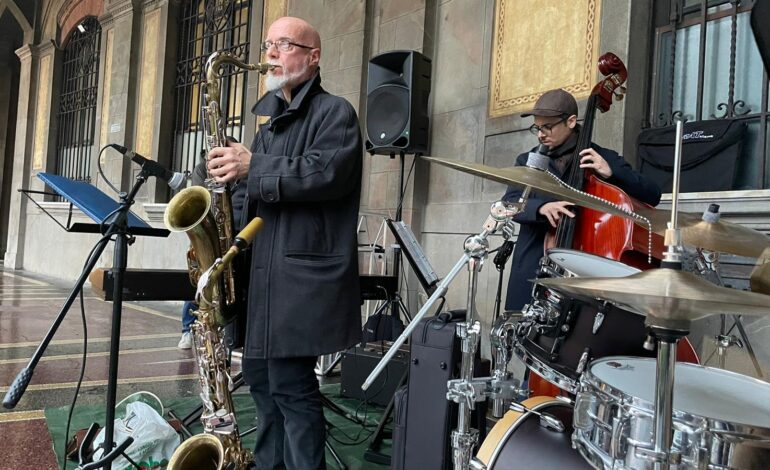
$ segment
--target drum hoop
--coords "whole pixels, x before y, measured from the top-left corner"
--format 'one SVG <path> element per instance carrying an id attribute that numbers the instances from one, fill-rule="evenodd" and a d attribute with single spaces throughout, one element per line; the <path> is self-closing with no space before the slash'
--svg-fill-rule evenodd
<path id="1" fill-rule="evenodd" d="M 506 430 L 500 439 L 495 445 L 495 447 L 489 458 L 487 464 L 487 468 L 495 463 L 510 435 L 518 429 L 525 420 L 527 418 L 533 414 L 530 412 L 520 413 L 520 414 Z M 523 405 L 528 407 L 530 410 L 537 411 L 550 405 L 560 405 L 569 407 L 569 405 L 564 402 L 553 397 L 543 396 L 539 396 L 535 397 L 532 397 L 522 402 Z M 541 400 L 539 399 L 546 399 L 532 406 L 527 405 L 527 401 Z"/>
<path id="2" fill-rule="evenodd" d="M 515 341 L 513 347 L 515 353 L 524 364 L 531 370 L 540 375 L 546 380 L 552 383 L 558 387 L 572 394 L 576 394 L 580 387 L 579 381 L 571 378 L 561 373 L 550 367 L 543 361 L 529 353 L 524 346 L 519 341 Z"/>
<path id="3" fill-rule="evenodd" d="M 563 277 L 582 277 L 577 275 L 551 258 L 551 253 L 564 253 L 569 254 L 574 253 L 578 253 L 580 257 L 587 258 L 592 258 L 598 261 L 605 262 L 608 264 L 627 267 L 632 269 L 633 271 L 628 274 L 629 275 L 641 272 L 639 269 L 616 260 L 598 255 L 577 250 L 561 248 L 552 248 L 547 251 L 545 256 L 548 260 L 548 262 L 553 264 L 569 275 Z"/>
<path id="4" fill-rule="evenodd" d="M 595 396 L 608 396 L 626 413 L 630 413 L 632 409 L 637 416 L 640 411 L 652 418 L 654 414 L 654 403 L 626 392 L 596 377 L 592 372 L 592 367 L 595 363 L 631 359 L 649 361 L 656 361 L 651 358 L 639 358 L 631 356 L 606 356 L 591 363 L 581 376 L 578 395 L 588 392 Z M 674 408 L 674 418 L 680 425 L 695 426 L 705 426 L 708 434 L 730 435 L 743 434 L 748 435 L 755 434 L 757 430 L 766 430 L 770 440 L 770 427 L 766 427 L 733 421 L 728 421 Z M 726 375 L 752 379 L 752 381 L 767 385 L 769 383 L 733 372 L 694 364 L 677 362 L 677 367 L 683 367 L 696 369 L 715 370 Z M 751 440 L 767 440 L 758 436 L 751 436 Z M 579 401 L 579 396 L 575 401 Z"/>

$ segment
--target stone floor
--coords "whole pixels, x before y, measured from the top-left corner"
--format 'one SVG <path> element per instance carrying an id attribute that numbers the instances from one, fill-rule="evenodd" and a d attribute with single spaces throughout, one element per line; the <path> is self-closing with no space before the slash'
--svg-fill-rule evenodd
<path id="1" fill-rule="evenodd" d="M 45 408 L 69 405 L 72 401 L 81 366 L 84 331 L 79 300 L 75 300 L 36 367 L 30 385 L 14 410 L 0 409 L 0 433 L 3 437 L 3 444 L 0 448 L 0 469 L 58 469 L 43 414 Z M 192 353 L 176 348 L 181 332 L 181 302 L 124 302 L 121 330 L 117 398 L 121 398 L 140 390 L 151 391 L 162 399 L 197 396 Z M 59 313 L 72 287 L 62 282 L 0 267 L 0 393 L 4 396 L 17 373 L 26 366 Z M 84 302 L 88 344 L 87 364 L 77 405 L 102 404 L 106 401 L 112 304 L 104 301 L 87 289 L 84 293 Z"/>

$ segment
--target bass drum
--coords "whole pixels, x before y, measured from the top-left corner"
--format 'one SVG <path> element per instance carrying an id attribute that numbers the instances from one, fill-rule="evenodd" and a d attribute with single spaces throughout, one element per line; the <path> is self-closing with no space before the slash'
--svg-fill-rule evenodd
<path id="1" fill-rule="evenodd" d="M 477 459 L 483 463 L 488 470 L 508 470 L 528 468 L 577 469 L 589 469 L 593 468 L 571 446 L 571 436 L 573 432 L 573 406 L 552 397 L 540 396 L 530 398 L 522 402 L 524 406 L 535 411 L 548 414 L 560 420 L 565 428 L 563 433 L 542 425 L 539 416 L 532 413 L 522 413 L 514 411 L 508 411 L 491 430 L 479 449 Z"/>

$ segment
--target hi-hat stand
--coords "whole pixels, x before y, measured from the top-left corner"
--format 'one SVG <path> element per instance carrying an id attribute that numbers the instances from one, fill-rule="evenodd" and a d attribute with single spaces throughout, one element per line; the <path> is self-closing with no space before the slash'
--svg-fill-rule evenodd
<path id="1" fill-rule="evenodd" d="M 122 455 L 127 458 L 125 451 L 134 440 L 130 437 L 119 443 L 113 442 L 116 398 L 123 291 L 123 279 L 127 264 L 128 246 L 134 243 L 136 234 L 167 237 L 170 231 L 163 229 L 154 229 L 130 212 L 135 196 L 141 187 L 153 173 L 142 167 L 129 193 L 121 193 L 119 204 L 93 186 L 82 182 L 76 182 L 60 176 L 43 173 L 37 174 L 44 182 L 98 223 L 82 231 L 103 234 L 65 303 L 28 364 L 17 376 L 4 397 L 3 407 L 10 409 L 15 407 L 29 384 L 36 366 L 71 306 L 110 240 L 115 237 L 113 268 L 114 277 L 112 318 L 105 415 L 104 440 L 100 446 L 102 453 L 99 459 L 91 461 L 93 455 L 87 452 L 97 435 L 97 423 L 92 424 L 82 442 L 78 452 L 80 470 L 90 470 L 100 468 L 110 470 L 112 461 Z"/>

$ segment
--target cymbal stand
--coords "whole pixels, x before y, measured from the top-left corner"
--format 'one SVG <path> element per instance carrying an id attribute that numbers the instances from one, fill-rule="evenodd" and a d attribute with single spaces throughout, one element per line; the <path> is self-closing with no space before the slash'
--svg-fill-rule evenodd
<path id="1" fill-rule="evenodd" d="M 750 342 L 740 315 L 731 315 L 733 320 L 733 328 L 737 329 L 740 335 L 740 339 L 726 331 L 726 314 L 720 315 L 720 329 L 719 334 L 715 336 L 717 359 L 717 367 L 724 370 L 729 347 L 736 346 L 741 349 L 745 347 L 747 353 L 754 367 L 758 378 L 763 379 L 765 378 L 753 347 Z M 703 265 L 702 271 L 708 270 L 714 274 L 720 286 L 725 286 L 719 271 L 719 253 L 703 250 L 699 248 L 697 251 L 700 260 Z M 716 220 L 718 220 L 718 205 L 712 204 L 704 215 L 704 221 L 712 214 L 716 214 Z"/>
<path id="2" fill-rule="evenodd" d="M 406 340 L 420 321 L 440 298 L 446 295 L 449 285 L 467 263 L 469 272 L 466 320 L 458 325 L 456 334 L 462 339 L 462 355 L 460 373 L 460 378 L 448 382 L 447 399 L 459 403 L 458 426 L 452 433 L 454 470 L 464 470 L 470 468 L 472 452 L 478 440 L 478 430 L 470 429 L 470 414 L 477 401 L 500 398 L 509 400 L 518 396 L 521 392 L 519 380 L 511 379 L 501 381 L 494 377 L 473 378 L 473 360 L 480 336 L 480 322 L 475 319 L 476 309 L 475 300 L 478 282 L 478 275 L 489 252 L 488 236 L 500 229 L 515 215 L 523 210 L 531 189 L 527 186 L 517 204 L 507 204 L 500 201 L 493 204 L 482 231 L 478 234 L 469 236 L 464 243 L 464 254 L 439 284 L 434 292 L 367 378 L 362 385 L 362 390 L 367 390 Z"/>
<path id="3" fill-rule="evenodd" d="M 689 333 L 689 321 L 667 321 L 651 316 L 647 316 L 645 322 L 657 344 L 656 380 L 655 384 L 654 407 L 653 449 L 637 449 L 640 456 L 654 462 L 655 470 L 664 470 L 677 463 L 679 455 L 672 455 L 671 449 L 673 422 L 673 402 L 675 379 L 676 351 L 678 341 Z M 672 191 L 672 206 L 671 219 L 665 234 L 666 251 L 663 255 L 662 268 L 682 269 L 682 252 L 681 233 L 677 223 L 683 130 L 683 121 L 677 119 L 675 155 Z M 649 338 L 644 347 L 651 346 Z"/>

